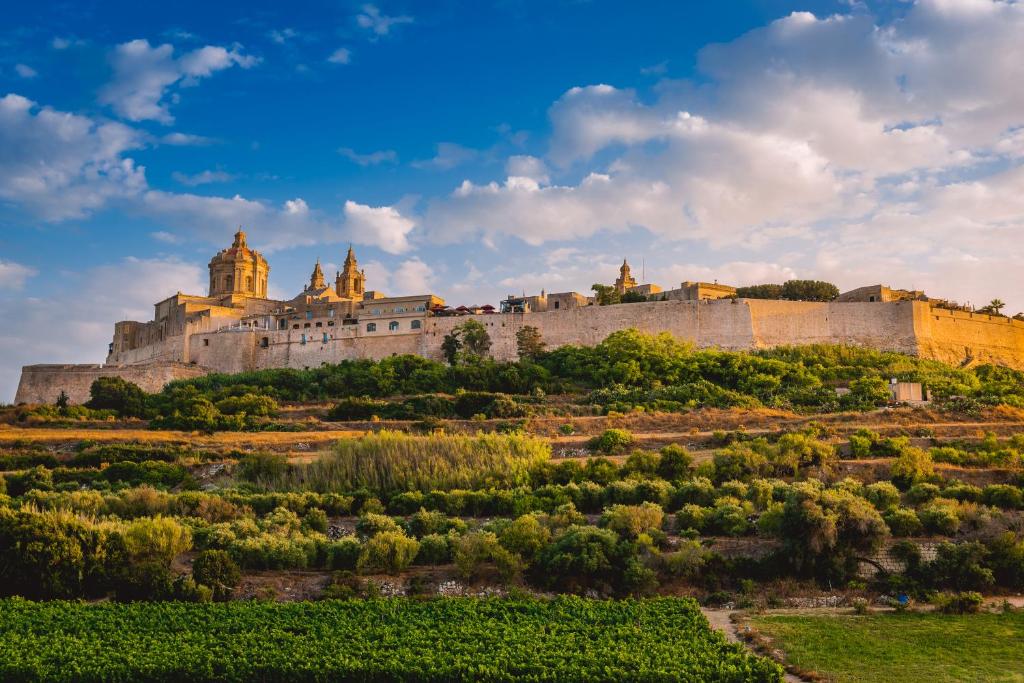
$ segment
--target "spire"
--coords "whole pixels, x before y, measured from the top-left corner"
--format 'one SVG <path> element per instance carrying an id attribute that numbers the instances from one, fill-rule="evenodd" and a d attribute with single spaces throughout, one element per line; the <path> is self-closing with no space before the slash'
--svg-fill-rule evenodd
<path id="1" fill-rule="evenodd" d="M 311 278 L 309 288 L 311 290 L 317 290 L 325 288 L 326 286 L 324 275 L 321 266 L 319 258 L 318 257 Z"/>
<path id="2" fill-rule="evenodd" d="M 241 225 L 238 230 L 234 236 L 234 241 L 232 245 L 235 248 L 247 248 L 246 239 L 246 233 L 241 229 Z"/>
<path id="3" fill-rule="evenodd" d="M 350 243 L 345 261 L 345 265 L 348 266 L 349 264 L 356 265 L 357 262 L 352 245 Z"/>

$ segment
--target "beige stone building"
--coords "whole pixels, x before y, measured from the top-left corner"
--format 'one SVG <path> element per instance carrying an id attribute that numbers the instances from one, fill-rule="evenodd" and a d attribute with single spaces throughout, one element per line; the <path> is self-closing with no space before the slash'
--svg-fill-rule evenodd
<path id="1" fill-rule="evenodd" d="M 379 359 L 399 353 L 441 359 L 443 338 L 473 314 L 492 338 L 491 355 L 500 361 L 517 358 L 516 332 L 526 325 L 537 327 L 549 349 L 568 344 L 594 345 L 620 329 L 635 328 L 646 333 L 667 333 L 696 345 L 736 350 L 816 343 L 850 344 L 911 354 L 961 365 L 989 362 L 1024 369 L 1024 322 L 1003 317 L 937 307 L 920 293 L 875 286 L 847 292 L 837 301 L 827 303 L 738 299 L 734 288 L 716 283 L 683 282 L 678 289 L 663 291 L 656 285 L 638 283 L 624 260 L 614 287 L 622 293 L 638 292 L 648 301 L 598 307 L 592 298 L 575 291 L 506 298 L 497 314 L 491 306 L 448 308 L 440 297 L 430 293 L 392 296 L 370 289 L 351 246 L 331 287 L 318 260 L 301 292 L 289 300 L 267 298 L 270 267 L 264 256 L 248 247 L 246 234 L 239 229 L 231 246 L 219 252 L 209 263 L 210 287 L 206 296 L 179 292 L 154 304 L 153 320 L 116 322 L 105 365 L 37 365 L 24 367 L 16 402 L 53 402 L 62 390 L 75 402 L 86 401 L 94 378 L 118 375 L 156 392 L 169 381 L 214 372 L 239 372 L 270 368 L 310 368 L 351 359 Z"/>

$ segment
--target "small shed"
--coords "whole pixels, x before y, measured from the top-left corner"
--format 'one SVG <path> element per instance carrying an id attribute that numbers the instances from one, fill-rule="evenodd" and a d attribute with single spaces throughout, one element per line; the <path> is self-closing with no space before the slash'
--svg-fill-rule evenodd
<path id="1" fill-rule="evenodd" d="M 927 401 L 927 394 L 922 384 L 918 382 L 900 382 L 894 378 L 890 380 L 890 391 L 893 401 L 901 403 L 923 403 Z"/>

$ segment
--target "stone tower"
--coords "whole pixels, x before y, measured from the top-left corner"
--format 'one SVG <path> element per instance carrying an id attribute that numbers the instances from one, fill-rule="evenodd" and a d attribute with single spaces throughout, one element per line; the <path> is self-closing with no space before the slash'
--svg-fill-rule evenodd
<path id="1" fill-rule="evenodd" d="M 352 248 L 350 244 L 344 264 L 343 269 L 336 277 L 336 292 L 339 297 L 358 300 L 362 300 L 365 290 L 365 276 L 364 272 L 358 269 L 358 264 Z"/>
<path id="2" fill-rule="evenodd" d="M 630 267 L 625 259 L 620 269 L 620 276 L 616 280 L 614 284 L 615 289 L 620 295 L 631 289 L 637 286 L 636 280 L 632 277 Z"/>
<path id="3" fill-rule="evenodd" d="M 317 259 L 307 291 L 318 291 L 326 288 L 325 278 L 321 267 L 319 259 Z"/>
<path id="4" fill-rule="evenodd" d="M 248 249 L 245 232 L 240 229 L 235 235 L 232 246 L 221 251 L 211 259 L 209 265 L 210 283 L 209 296 L 213 298 L 228 296 L 243 296 L 259 298 L 267 298 L 267 281 L 270 268 L 268 262 L 258 251 Z"/>

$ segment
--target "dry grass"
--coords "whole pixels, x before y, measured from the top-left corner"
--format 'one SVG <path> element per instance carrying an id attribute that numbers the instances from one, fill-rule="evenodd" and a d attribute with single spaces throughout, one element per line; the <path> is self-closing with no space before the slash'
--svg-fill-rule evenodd
<path id="1" fill-rule="evenodd" d="M 188 443 L 198 447 L 253 448 L 291 446 L 298 444 L 307 444 L 311 447 L 329 444 L 340 438 L 351 438 L 365 435 L 366 431 L 348 430 L 291 432 L 221 432 L 210 434 L 192 432 L 137 429 L 61 429 L 0 427 L 0 445 L 21 441 L 52 444 L 89 440 L 99 442 L 115 442 Z"/>

